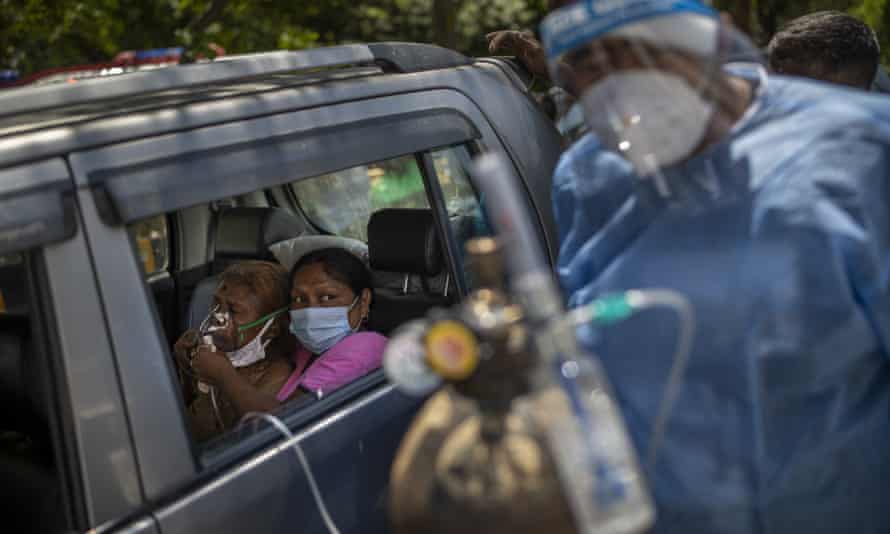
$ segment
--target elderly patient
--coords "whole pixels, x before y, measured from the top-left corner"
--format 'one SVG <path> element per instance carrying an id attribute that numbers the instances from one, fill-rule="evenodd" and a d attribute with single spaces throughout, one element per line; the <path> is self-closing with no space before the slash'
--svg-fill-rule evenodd
<path id="1" fill-rule="evenodd" d="M 211 315 L 212 345 L 202 343 L 196 330 L 188 330 L 175 344 L 174 350 L 181 367 L 191 378 L 186 386 L 192 399 L 188 409 L 189 421 L 196 440 L 204 441 L 234 426 L 245 413 L 253 411 L 270 411 L 279 405 L 276 396 L 293 371 L 291 359 L 294 349 L 293 337 L 288 333 L 288 314 L 289 288 L 287 271 L 278 264 L 260 261 L 248 261 L 233 265 L 223 272 L 215 296 Z"/>

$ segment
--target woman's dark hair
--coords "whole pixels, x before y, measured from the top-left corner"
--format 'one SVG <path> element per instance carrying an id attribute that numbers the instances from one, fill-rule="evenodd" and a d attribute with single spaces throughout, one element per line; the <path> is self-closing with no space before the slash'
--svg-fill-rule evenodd
<path id="1" fill-rule="evenodd" d="M 309 253 L 300 258 L 291 270 L 289 279 L 291 286 L 297 272 L 308 265 L 321 264 L 325 273 L 335 280 L 351 288 L 355 295 L 360 295 L 364 289 L 372 290 L 371 273 L 364 263 L 353 254 L 341 248 L 324 248 Z"/>

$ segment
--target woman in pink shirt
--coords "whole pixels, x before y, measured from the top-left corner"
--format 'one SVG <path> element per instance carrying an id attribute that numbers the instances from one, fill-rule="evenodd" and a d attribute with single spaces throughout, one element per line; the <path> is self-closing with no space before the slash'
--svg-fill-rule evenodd
<path id="1" fill-rule="evenodd" d="M 290 331 L 299 342 L 294 357 L 294 371 L 276 396 L 280 403 L 302 394 L 308 393 L 318 398 L 380 367 L 386 338 L 378 333 L 362 330 L 367 321 L 372 297 L 371 274 L 360 259 L 341 248 L 325 248 L 306 254 L 296 263 L 291 271 Z"/>

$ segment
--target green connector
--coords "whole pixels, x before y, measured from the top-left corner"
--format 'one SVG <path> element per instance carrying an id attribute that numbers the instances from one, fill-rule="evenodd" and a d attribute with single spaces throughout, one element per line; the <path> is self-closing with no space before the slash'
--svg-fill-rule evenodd
<path id="1" fill-rule="evenodd" d="M 634 308 L 629 302 L 625 294 L 603 296 L 596 300 L 589 305 L 592 309 L 593 315 L 593 320 L 602 324 L 609 324 L 623 321 L 633 314 Z"/>

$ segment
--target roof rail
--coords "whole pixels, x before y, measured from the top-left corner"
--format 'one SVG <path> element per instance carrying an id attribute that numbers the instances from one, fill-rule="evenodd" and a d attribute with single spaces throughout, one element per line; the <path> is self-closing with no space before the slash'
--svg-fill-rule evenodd
<path id="1" fill-rule="evenodd" d="M 265 75 L 320 68 L 328 68 L 367 64 L 379 64 L 384 70 L 408 73 L 470 64 L 472 60 L 454 51 L 433 45 L 416 43 L 375 43 L 343 45 L 296 51 L 280 51 L 252 54 L 224 56 L 213 61 L 173 66 L 161 69 L 137 72 L 103 78 L 92 78 L 75 83 L 35 87 L 21 86 L 14 89 L 0 91 L 0 118 L 59 107 L 83 104 L 119 97 L 131 96 L 208 84 L 235 81 Z"/>
<path id="2" fill-rule="evenodd" d="M 367 45 L 374 57 L 376 62 L 387 70 L 405 73 L 415 72 L 454 67 L 470 64 L 473 60 L 453 50 L 430 44 L 402 42 L 383 42 L 379 43 L 371 43 Z"/>

